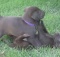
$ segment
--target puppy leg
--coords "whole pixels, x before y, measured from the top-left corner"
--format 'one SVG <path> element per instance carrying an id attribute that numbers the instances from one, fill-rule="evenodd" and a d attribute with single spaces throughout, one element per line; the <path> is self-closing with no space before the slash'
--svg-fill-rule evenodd
<path id="1" fill-rule="evenodd" d="M 27 38 L 30 36 L 28 34 L 24 34 L 20 36 L 15 39 L 13 43 L 14 43 L 15 46 L 24 47 L 28 46 L 29 43 L 26 41 L 22 39 Z"/>
<path id="2" fill-rule="evenodd" d="M 43 21 L 41 20 L 40 19 L 41 23 L 40 23 L 42 27 L 42 28 L 45 33 L 49 33 L 48 32 L 45 26 L 44 25 Z"/>

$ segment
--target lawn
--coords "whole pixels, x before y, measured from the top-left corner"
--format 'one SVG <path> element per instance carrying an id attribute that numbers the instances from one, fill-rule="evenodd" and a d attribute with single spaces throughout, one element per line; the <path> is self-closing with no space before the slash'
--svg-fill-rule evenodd
<path id="1" fill-rule="evenodd" d="M 29 6 L 36 6 L 45 11 L 45 16 L 43 20 L 45 25 L 47 29 L 50 34 L 54 34 L 56 32 L 60 32 L 60 0 L 0 0 L 0 15 L 3 16 L 20 16 L 24 14 L 24 8 L 28 7 Z M 27 50 L 21 49 L 23 50 L 18 50 L 14 48 L 9 47 L 8 45 L 1 41 L 0 42 L 0 57 L 60 57 L 60 49 L 59 48 L 55 48 L 45 47 L 46 48 L 41 47 L 38 49 Z"/>

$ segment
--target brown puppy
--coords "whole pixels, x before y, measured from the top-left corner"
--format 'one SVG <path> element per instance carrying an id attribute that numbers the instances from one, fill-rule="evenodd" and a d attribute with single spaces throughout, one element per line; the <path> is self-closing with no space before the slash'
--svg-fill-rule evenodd
<path id="1" fill-rule="evenodd" d="M 25 12 L 23 16 L 22 17 L 8 16 L 4 17 L 3 15 L 0 19 L 0 37 L 2 37 L 4 35 L 9 35 L 16 36 L 17 37 L 21 35 L 22 32 L 23 34 L 23 32 L 30 35 L 31 36 L 27 39 L 29 43 L 30 43 L 35 47 L 41 46 L 40 40 L 35 36 L 36 32 L 36 30 L 35 26 L 39 21 L 39 20 L 43 18 L 45 14 L 44 11 L 43 11 L 40 9 L 36 7 L 28 7 Z"/>

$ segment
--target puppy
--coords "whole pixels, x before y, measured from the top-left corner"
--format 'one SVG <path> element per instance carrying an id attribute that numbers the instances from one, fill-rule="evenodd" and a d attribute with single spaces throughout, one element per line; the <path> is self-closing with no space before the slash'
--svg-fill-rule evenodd
<path id="1" fill-rule="evenodd" d="M 33 7 L 29 7 L 25 9 L 25 11 L 24 15 L 20 17 L 19 15 L 19 17 L 13 16 L 2 16 L 0 19 L 0 38 L 4 35 L 10 35 L 8 36 L 12 35 L 14 39 L 14 36 L 18 37 L 22 34 L 20 33 L 25 33 L 31 36 L 28 38 L 27 37 L 27 41 L 33 45 L 35 47 L 41 46 L 41 43 L 39 39 L 37 38 L 39 37 L 36 37 L 35 33 L 36 35 L 36 30 L 35 26 L 39 21 L 40 19 L 44 18 L 45 12 L 37 7 L 31 6 Z"/>

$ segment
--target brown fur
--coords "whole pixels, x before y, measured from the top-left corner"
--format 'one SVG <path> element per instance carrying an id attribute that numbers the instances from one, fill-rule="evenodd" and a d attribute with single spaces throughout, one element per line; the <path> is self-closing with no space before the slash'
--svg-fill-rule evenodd
<path id="1" fill-rule="evenodd" d="M 25 39 L 29 38 L 31 36 L 27 34 L 23 34 L 13 40 L 13 46 L 15 47 L 19 46 L 18 47 L 22 48 L 26 48 L 29 44 L 26 39 L 26 42 L 24 39 L 27 38 Z"/>
<path id="2" fill-rule="evenodd" d="M 3 35 L 12 35 L 13 36 L 19 37 L 21 35 L 21 33 L 25 33 L 31 36 L 30 37 L 26 39 L 28 40 L 29 43 L 31 43 L 35 47 L 41 46 L 41 43 L 38 37 L 38 38 L 35 36 L 35 32 L 36 32 L 35 26 L 30 26 L 30 25 L 28 25 L 25 21 L 26 21 L 32 24 L 34 24 L 34 25 L 37 24 L 40 21 L 40 19 L 42 19 L 44 16 L 45 14 L 44 11 L 36 7 L 29 7 L 25 11 L 24 15 L 22 17 L 19 16 L 19 17 L 16 17 L 16 16 L 6 16 L 6 17 L 3 16 L 0 18 L 0 37 L 2 37 Z M 43 28 L 42 29 L 43 31 L 45 31 L 43 26 L 42 26 Z M 23 46 L 23 44 L 21 44 Z M 24 21 L 24 20 L 26 20 Z"/>
<path id="3" fill-rule="evenodd" d="M 54 43 L 54 41 L 53 36 L 48 33 L 46 29 L 45 28 L 45 32 L 42 28 L 43 28 L 42 24 L 42 20 L 38 27 L 39 35 L 39 39 L 43 47 L 44 46 L 48 46 L 53 47 Z"/>

